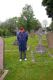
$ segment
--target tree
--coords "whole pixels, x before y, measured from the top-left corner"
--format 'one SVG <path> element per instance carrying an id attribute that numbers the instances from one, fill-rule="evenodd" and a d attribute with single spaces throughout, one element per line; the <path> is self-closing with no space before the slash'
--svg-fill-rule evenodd
<path id="1" fill-rule="evenodd" d="M 14 18 L 11 18 L 7 20 L 8 30 L 13 34 L 15 32 L 17 25 L 16 21 L 18 21 L 18 18 L 16 17 L 12 17 Z"/>
<path id="2" fill-rule="evenodd" d="M 21 27 L 19 26 L 24 26 L 26 30 L 30 31 L 32 29 L 37 29 L 37 27 L 39 28 L 40 27 L 36 25 L 39 25 L 37 24 L 41 25 L 39 24 L 40 22 L 35 18 L 34 17 L 33 11 L 31 5 L 28 5 L 26 4 L 22 11 L 21 17 L 18 18 L 18 26 Z"/>
<path id="3" fill-rule="evenodd" d="M 42 5 L 46 7 L 46 9 L 48 17 L 51 17 L 53 22 L 53 0 L 43 0 L 42 3 Z"/>
<path id="4" fill-rule="evenodd" d="M 51 32 L 52 30 L 53 32 L 53 21 L 52 21 L 49 27 Z"/>
<path id="5" fill-rule="evenodd" d="M 3 36 L 8 36 L 15 35 L 15 32 L 17 25 L 16 21 L 18 21 L 18 18 L 16 17 L 12 17 L 14 18 L 7 19 L 5 22 L 1 23 L 0 28 L 0 35 Z"/>

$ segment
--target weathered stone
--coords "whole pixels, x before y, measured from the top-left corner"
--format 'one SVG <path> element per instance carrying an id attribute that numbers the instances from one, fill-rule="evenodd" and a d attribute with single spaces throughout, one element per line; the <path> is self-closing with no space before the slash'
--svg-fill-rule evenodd
<path id="1" fill-rule="evenodd" d="M 42 44 L 42 37 L 43 33 L 42 28 L 40 28 L 37 33 L 38 34 L 39 42 L 37 47 L 36 48 L 36 52 L 40 53 L 44 53 L 46 50 L 44 46 Z"/>
<path id="2" fill-rule="evenodd" d="M 47 37 L 48 42 L 48 46 L 49 48 L 53 48 L 53 32 L 48 32 Z"/>
<path id="3" fill-rule="evenodd" d="M 3 69 L 3 53 L 4 47 L 3 49 L 4 45 L 3 40 L 0 36 L 0 69 Z"/>
<path id="4" fill-rule="evenodd" d="M 45 53 L 46 51 L 45 47 L 42 45 L 38 45 L 36 48 L 36 52 L 41 53 Z"/>

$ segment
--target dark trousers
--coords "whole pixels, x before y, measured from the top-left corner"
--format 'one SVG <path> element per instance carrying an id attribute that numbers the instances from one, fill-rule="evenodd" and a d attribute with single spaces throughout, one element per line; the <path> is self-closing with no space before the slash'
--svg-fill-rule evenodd
<path id="1" fill-rule="evenodd" d="M 26 51 L 20 51 L 20 59 L 22 59 L 22 54 L 24 54 L 24 60 L 26 57 Z"/>

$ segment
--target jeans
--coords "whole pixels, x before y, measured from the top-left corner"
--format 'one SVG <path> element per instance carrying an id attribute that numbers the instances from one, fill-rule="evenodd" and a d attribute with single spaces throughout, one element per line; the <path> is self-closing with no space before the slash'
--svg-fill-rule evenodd
<path id="1" fill-rule="evenodd" d="M 22 54 L 24 54 L 24 60 L 26 57 L 26 51 L 20 51 L 20 59 L 22 59 Z"/>

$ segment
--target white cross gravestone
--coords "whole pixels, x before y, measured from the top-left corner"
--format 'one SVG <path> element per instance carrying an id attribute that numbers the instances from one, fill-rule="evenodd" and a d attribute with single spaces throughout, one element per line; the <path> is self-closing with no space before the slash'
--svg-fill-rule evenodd
<path id="1" fill-rule="evenodd" d="M 3 40 L 0 36 L 0 69 L 3 70 L 3 45 L 4 47 L 3 43 Z"/>

